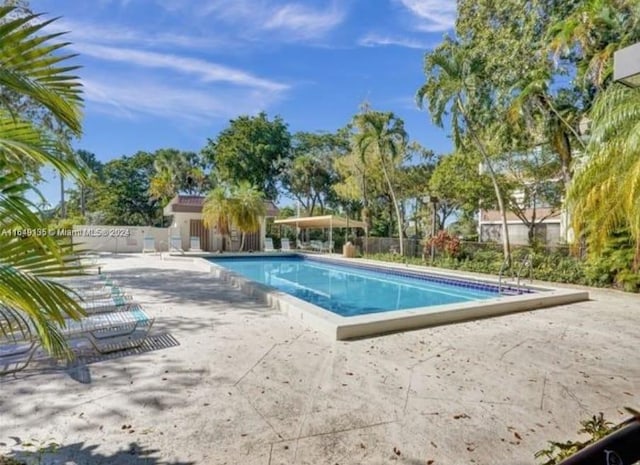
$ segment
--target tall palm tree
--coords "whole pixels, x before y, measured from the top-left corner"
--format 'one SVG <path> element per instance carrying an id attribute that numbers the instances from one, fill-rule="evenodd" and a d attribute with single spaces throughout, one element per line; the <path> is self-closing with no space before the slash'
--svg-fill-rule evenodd
<path id="1" fill-rule="evenodd" d="M 493 186 L 501 218 L 502 228 L 503 252 L 506 263 L 511 263 L 511 257 L 505 205 L 497 174 L 493 166 L 490 148 L 490 144 L 483 140 L 481 127 L 478 121 L 481 117 L 490 112 L 489 93 L 485 87 L 486 81 L 483 76 L 483 63 L 476 57 L 470 55 L 464 46 L 450 39 L 446 39 L 438 48 L 426 55 L 425 66 L 426 82 L 417 92 L 417 103 L 422 108 L 427 102 L 432 119 L 438 126 L 442 127 L 445 115 L 450 115 L 455 146 L 461 149 L 464 133 L 472 140 L 476 149 L 483 159 L 483 165 L 487 170 Z"/>
<path id="2" fill-rule="evenodd" d="M 247 181 L 241 181 L 232 191 L 231 208 L 230 215 L 232 223 L 241 231 L 242 235 L 241 242 L 239 250 L 243 250 L 246 234 L 259 231 L 261 223 L 260 218 L 265 216 L 266 212 L 266 208 L 264 202 L 264 194 L 254 186 Z"/>
<path id="3" fill-rule="evenodd" d="M 396 215 L 400 244 L 400 254 L 404 257 L 403 223 L 398 202 L 390 175 L 390 168 L 395 168 L 400 160 L 404 156 L 407 142 L 407 135 L 402 121 L 389 112 L 366 111 L 356 117 L 356 125 L 361 131 L 356 137 L 356 146 L 363 160 L 368 150 L 372 150 L 379 160 Z"/>
<path id="4" fill-rule="evenodd" d="M 228 186 L 220 185 L 215 188 L 207 195 L 203 205 L 202 215 L 204 224 L 207 228 L 214 229 L 222 236 L 222 251 L 226 251 L 226 241 L 231 229 L 231 220 L 230 213 L 232 209 L 230 191 Z"/>
<path id="5" fill-rule="evenodd" d="M 640 267 L 640 90 L 627 88 L 619 84 L 613 84 L 597 98 L 591 115 L 592 121 L 592 134 L 588 148 L 589 159 L 585 165 L 578 169 L 569 192 L 569 202 L 573 209 L 573 226 L 577 235 L 585 234 L 591 252 L 598 253 L 604 248 L 615 230 L 621 227 L 627 227 L 635 244 L 635 256 L 633 267 L 636 272 Z"/>
<path id="6" fill-rule="evenodd" d="M 56 157 L 57 142 L 46 129 L 21 118 L 14 110 L 13 102 L 6 98 L 0 100 L 0 229 L 6 234 L 0 234 L 0 333 L 9 336 L 16 331 L 33 332 L 39 337 L 44 348 L 57 355 L 69 352 L 59 329 L 66 317 L 78 318 L 82 314 L 79 306 L 67 293 L 66 289 L 48 278 L 80 273 L 80 268 L 65 246 L 54 238 L 42 234 L 46 227 L 34 211 L 34 205 L 26 199 L 26 193 L 32 188 L 23 182 L 25 161 L 49 165 L 66 176 L 81 178 L 80 170 L 71 162 Z M 57 41 L 58 34 L 41 35 L 42 30 L 50 21 L 40 21 L 38 15 L 29 14 L 17 15 L 14 8 L 0 6 L 0 88 L 9 91 L 0 95 L 27 99 L 51 114 L 61 126 L 78 136 L 81 129 L 80 107 L 82 103 L 79 79 L 72 74 L 76 68 L 67 64 L 72 55 L 59 54 L 66 44 Z M 26 239 L 5 231 L 32 231 Z"/>

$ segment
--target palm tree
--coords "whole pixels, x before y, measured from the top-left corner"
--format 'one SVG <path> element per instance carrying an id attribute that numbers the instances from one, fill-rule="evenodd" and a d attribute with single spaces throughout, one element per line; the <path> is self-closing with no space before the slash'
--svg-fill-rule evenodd
<path id="1" fill-rule="evenodd" d="M 226 248 L 226 240 L 231 228 L 231 219 L 230 215 L 231 207 L 231 198 L 228 186 L 220 185 L 212 190 L 206 197 L 203 206 L 202 212 L 204 225 L 208 228 L 215 229 L 222 237 L 222 251 L 224 252 Z"/>
<path id="2" fill-rule="evenodd" d="M 573 226 L 578 237 L 585 233 L 591 253 L 599 253 L 604 248 L 616 229 L 623 227 L 628 228 L 632 238 L 635 242 L 635 255 L 633 268 L 636 272 L 640 267 L 640 139 L 640 90 L 627 88 L 619 84 L 613 84 L 597 98 L 591 114 L 592 122 L 592 134 L 588 148 L 589 159 L 583 167 L 578 169 L 569 192 L 569 202 L 573 209 Z"/>
<path id="3" fill-rule="evenodd" d="M 239 249 L 241 252 L 243 250 L 246 234 L 259 231 L 261 223 L 260 218 L 265 216 L 266 212 L 266 208 L 264 202 L 264 194 L 247 181 L 241 181 L 232 191 L 231 208 L 230 215 L 231 221 L 242 233 L 241 243 Z"/>
<path id="4" fill-rule="evenodd" d="M 493 186 L 502 222 L 503 253 L 506 262 L 510 264 L 511 258 L 505 204 L 496 173 L 491 162 L 490 146 L 481 137 L 482 132 L 478 123 L 480 117 L 479 113 L 488 113 L 489 101 L 488 92 L 485 87 L 487 80 L 483 78 L 483 65 L 481 61 L 468 53 L 464 46 L 450 39 L 446 39 L 440 46 L 425 57 L 425 73 L 428 81 L 417 91 L 417 102 L 421 108 L 427 103 L 433 121 L 442 128 L 445 115 L 450 115 L 455 145 L 460 149 L 463 144 L 463 132 L 470 137 L 483 160 L 483 166 L 487 170 Z"/>
<path id="5" fill-rule="evenodd" d="M 612 58 L 615 51 L 640 40 L 640 11 L 636 0 L 585 0 L 578 2 L 567 2 L 561 19 L 553 24 L 549 31 L 548 49 L 557 57 L 568 56 L 577 62 L 576 82 L 583 87 L 593 86 L 601 90 L 612 75 Z"/>
<path id="6" fill-rule="evenodd" d="M 356 147 L 363 161 L 367 151 L 372 149 L 379 160 L 396 215 L 400 244 L 400 255 L 404 257 L 403 224 L 399 206 L 389 171 L 390 167 L 395 167 L 405 152 L 407 135 L 402 120 L 395 117 L 393 113 L 387 112 L 366 111 L 356 117 L 356 125 L 361 131 L 356 137 Z"/>
<path id="7" fill-rule="evenodd" d="M 66 317 L 77 318 L 82 314 L 79 306 L 67 293 L 65 288 L 48 279 L 53 276 L 61 276 L 79 273 L 80 269 L 73 257 L 68 255 L 68 248 L 56 239 L 36 232 L 47 228 L 33 210 L 35 206 L 24 197 L 31 188 L 22 181 L 25 177 L 24 160 L 41 165 L 50 165 L 65 176 L 82 177 L 80 171 L 71 161 L 56 158 L 57 142 L 47 130 L 21 118 L 9 96 L 26 99 L 48 112 L 61 126 L 78 136 L 81 129 L 80 116 L 81 96 L 79 79 L 71 73 L 77 68 L 66 63 L 71 56 L 58 53 L 66 44 L 53 41 L 59 34 L 38 35 L 50 21 L 40 22 L 36 14 L 15 15 L 16 9 L 9 7 L 0 7 L 0 88 L 7 90 L 0 102 L 0 229 L 6 234 L 0 234 L 0 333 L 10 336 L 15 331 L 34 332 L 39 338 L 44 348 L 57 355 L 68 354 L 66 343 L 58 330 Z M 18 230 L 33 231 L 33 235 L 24 239 L 5 232 Z"/>
<path id="8" fill-rule="evenodd" d="M 87 180 L 80 183 L 80 212 L 83 217 L 86 215 L 87 191 L 88 186 L 102 180 L 102 165 L 100 161 L 98 161 L 94 153 L 82 149 L 75 151 L 75 158 L 77 162 L 87 170 Z"/>

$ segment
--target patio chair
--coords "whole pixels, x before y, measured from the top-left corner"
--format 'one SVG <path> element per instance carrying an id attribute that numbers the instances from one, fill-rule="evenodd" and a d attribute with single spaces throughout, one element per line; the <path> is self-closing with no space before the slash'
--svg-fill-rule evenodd
<path id="1" fill-rule="evenodd" d="M 290 242 L 288 238 L 282 238 L 281 241 L 281 250 L 284 251 L 290 251 L 292 250 L 290 244 Z"/>
<path id="2" fill-rule="evenodd" d="M 84 252 L 86 253 L 81 253 L 77 255 L 80 265 L 84 267 L 89 268 L 94 267 L 98 265 L 99 255 L 95 253 L 91 252 Z"/>
<path id="3" fill-rule="evenodd" d="M 298 249 L 305 250 L 309 250 L 311 247 L 310 243 L 306 243 L 301 241 L 298 239 L 296 241 L 296 245 Z"/>
<path id="4" fill-rule="evenodd" d="M 74 297 L 78 297 L 83 300 L 90 300 L 103 299 L 118 296 L 122 296 L 126 295 L 126 291 L 121 287 L 115 284 L 108 286 L 84 287 L 68 286 L 67 294 Z"/>
<path id="5" fill-rule="evenodd" d="M 113 280 L 109 275 L 104 274 L 100 275 L 86 275 L 63 278 L 50 278 L 51 281 L 58 283 L 78 291 L 84 291 L 97 290 L 119 286 L 118 285 L 117 281 Z"/>
<path id="6" fill-rule="evenodd" d="M 321 252 L 323 248 L 323 245 L 322 241 L 317 240 L 313 240 L 311 241 L 310 242 L 310 249 L 317 252 Z"/>
<path id="7" fill-rule="evenodd" d="M 181 236 L 171 236 L 170 241 L 169 253 L 170 252 L 176 252 L 181 254 L 184 255 L 184 251 L 182 248 L 182 241 Z"/>
<path id="8" fill-rule="evenodd" d="M 201 250 L 200 241 L 200 237 L 198 236 L 191 236 L 190 239 L 190 245 L 189 250 L 199 252 L 203 250 Z"/>
<path id="9" fill-rule="evenodd" d="M 273 245 L 273 239 L 270 237 L 265 237 L 264 242 L 264 251 L 267 252 L 273 252 L 276 250 Z"/>
<path id="10" fill-rule="evenodd" d="M 126 311 L 140 305 L 129 295 L 121 294 L 100 298 L 83 300 L 79 302 L 80 307 L 89 315 L 102 313 Z"/>
<path id="11" fill-rule="evenodd" d="M 71 297 L 79 299 L 79 306 L 88 314 L 102 313 L 116 311 L 123 311 L 127 310 L 133 306 L 138 305 L 133 299 L 123 288 L 110 281 L 88 281 L 86 287 L 80 284 L 64 282 L 64 280 L 57 281 L 67 287 L 66 293 Z"/>
<path id="12" fill-rule="evenodd" d="M 83 339 L 88 341 L 94 350 L 102 354 L 138 347 L 145 342 L 153 324 L 154 320 L 139 306 L 130 311 L 107 313 L 89 316 L 78 320 L 65 319 L 65 325 L 59 328 L 59 332 L 69 341 Z M 4 375 L 18 372 L 27 367 L 40 347 L 40 342 L 33 327 L 25 327 L 26 321 L 15 321 L 13 331 L 9 332 L 6 327 L 0 335 L 0 375 Z M 0 306 L 0 313 L 4 308 Z"/>
<path id="13" fill-rule="evenodd" d="M 321 251 L 329 253 L 333 253 L 334 249 L 334 241 L 324 241 L 326 242 L 322 243 L 322 249 Z"/>
<path id="14" fill-rule="evenodd" d="M 144 237 L 142 253 L 144 254 L 147 253 L 156 253 L 157 251 L 155 244 L 155 238 L 151 236 Z"/>

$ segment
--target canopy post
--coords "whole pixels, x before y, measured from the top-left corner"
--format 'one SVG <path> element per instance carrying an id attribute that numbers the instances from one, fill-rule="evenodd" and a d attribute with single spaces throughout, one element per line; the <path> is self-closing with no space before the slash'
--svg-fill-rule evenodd
<path id="1" fill-rule="evenodd" d="M 330 217 L 330 222 L 329 241 L 329 252 L 333 251 L 332 250 L 332 237 L 333 221 L 333 217 Z"/>

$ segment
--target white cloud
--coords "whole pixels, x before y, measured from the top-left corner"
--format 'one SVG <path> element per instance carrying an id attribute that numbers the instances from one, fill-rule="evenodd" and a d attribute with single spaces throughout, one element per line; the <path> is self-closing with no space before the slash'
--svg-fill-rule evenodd
<path id="1" fill-rule="evenodd" d="M 289 42 L 299 40 L 317 39 L 324 36 L 344 21 L 346 15 L 345 11 L 340 5 L 345 5 L 337 0 L 332 0 L 323 8 L 316 8 L 302 2 L 283 3 L 277 0 L 209 0 L 196 10 L 201 16 L 211 16 L 218 20 L 234 25 L 245 36 L 260 36 L 269 33 L 269 38 Z M 181 0 L 157 0 L 163 3 L 169 2 L 170 8 L 177 8 Z"/>
<path id="2" fill-rule="evenodd" d="M 93 42 L 115 44 L 119 43 L 134 44 L 138 47 L 152 47 L 165 46 L 192 49 L 196 48 L 202 49 L 220 48 L 227 44 L 219 39 L 186 35 L 167 32 L 157 33 L 143 32 L 139 29 L 134 29 L 121 26 L 98 24 L 90 22 L 79 22 L 66 19 L 61 19 L 49 25 L 48 29 L 53 32 L 64 32 L 69 31 L 67 38 L 74 42 Z"/>
<path id="3" fill-rule="evenodd" d="M 49 25 L 50 32 L 72 31 L 65 37 L 73 43 L 69 47 L 89 61 L 84 68 L 84 93 L 88 111 L 105 113 L 119 118 L 132 119 L 145 115 L 163 118 L 180 124 L 184 121 L 210 125 L 212 118 L 225 118 L 244 114 L 253 114 L 282 99 L 289 88 L 288 84 L 210 59 L 205 54 L 213 49 L 217 51 L 231 49 L 231 38 L 221 39 L 208 31 L 202 36 L 191 35 L 195 27 L 185 33 L 175 34 L 171 32 L 147 32 L 143 27 L 135 29 L 120 23 L 96 23 L 89 21 L 60 20 Z M 171 0 L 173 7 L 178 8 L 181 0 Z M 109 0 L 117 3 L 124 0 Z"/>
<path id="4" fill-rule="evenodd" d="M 397 37 L 387 36 L 371 33 L 361 37 L 358 41 L 359 45 L 368 47 L 383 46 L 397 46 L 418 49 L 425 49 L 430 48 L 430 45 L 423 41 L 402 37 Z"/>
<path id="5" fill-rule="evenodd" d="M 142 114 L 171 120 L 201 124 L 209 124 L 213 118 L 228 118 L 243 114 L 254 114 L 266 108 L 279 99 L 279 95 L 257 89 L 249 90 L 233 89 L 187 88 L 175 86 L 156 80 L 122 76 L 118 79 L 88 78 L 83 79 L 85 98 L 90 109 L 121 118 L 135 119 Z"/>
<path id="6" fill-rule="evenodd" d="M 280 92 L 287 89 L 288 85 L 258 77 L 244 71 L 200 59 L 185 57 L 177 55 L 100 45 L 96 44 L 83 43 L 72 46 L 84 55 L 108 61 L 121 62 L 142 67 L 167 69 L 182 74 L 189 74 L 198 76 L 201 82 L 225 82 L 241 86 L 258 88 L 274 92 Z"/>
<path id="7" fill-rule="evenodd" d="M 419 19 L 418 28 L 428 32 L 439 32 L 449 30 L 454 26 L 456 17 L 456 6 L 457 2 L 452 0 L 397 0 L 415 16 Z"/>
<path id="8" fill-rule="evenodd" d="M 268 30 L 280 29 L 289 32 L 294 32 L 298 38 L 309 38 L 322 36 L 342 22 L 345 16 L 344 12 L 332 6 L 329 10 L 315 10 L 299 4 L 287 4 L 277 9 L 273 15 L 265 22 L 263 27 Z"/>

